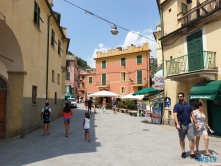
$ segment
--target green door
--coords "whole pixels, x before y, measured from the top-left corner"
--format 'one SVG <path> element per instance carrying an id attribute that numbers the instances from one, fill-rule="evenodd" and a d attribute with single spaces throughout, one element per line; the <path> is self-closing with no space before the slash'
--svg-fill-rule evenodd
<path id="1" fill-rule="evenodd" d="M 142 84 L 142 70 L 138 70 L 137 73 L 137 84 Z"/>
<path id="2" fill-rule="evenodd" d="M 221 120 L 221 115 L 220 106 L 211 106 L 212 122 L 212 126 L 210 126 L 213 131 L 214 129 L 214 134 L 216 135 L 220 135 L 221 137 L 221 122 L 220 118 Z"/>
<path id="3" fill-rule="evenodd" d="M 187 41 L 188 57 L 188 61 L 189 71 L 199 70 L 204 68 L 203 53 L 203 49 L 202 34 L 202 30 L 201 30 L 197 32 L 188 36 L 187 37 Z"/>
<path id="4" fill-rule="evenodd" d="M 106 74 L 102 74 L 102 85 L 106 85 Z"/>

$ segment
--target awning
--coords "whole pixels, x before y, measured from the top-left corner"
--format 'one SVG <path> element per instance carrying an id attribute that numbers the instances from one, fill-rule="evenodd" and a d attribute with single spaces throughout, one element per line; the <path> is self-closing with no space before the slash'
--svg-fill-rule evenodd
<path id="1" fill-rule="evenodd" d="M 68 98 L 73 98 L 75 97 L 71 94 L 65 94 L 65 97 Z"/>
<path id="2" fill-rule="evenodd" d="M 132 93 L 127 95 L 126 95 L 120 98 L 125 99 L 138 100 L 142 100 L 144 96 L 145 95 L 132 95 Z"/>
<path id="3" fill-rule="evenodd" d="M 191 100 L 193 99 L 197 99 L 214 100 L 221 100 L 221 80 L 217 80 L 219 81 L 212 81 L 199 83 L 193 86 L 190 91 L 189 95 L 189 99 Z"/>
<path id="4" fill-rule="evenodd" d="M 149 100 L 149 98 L 153 96 L 157 97 L 159 94 L 161 98 L 162 96 L 162 95 L 164 91 L 165 90 L 157 90 L 159 91 L 152 92 L 147 95 L 142 99 L 145 100 Z"/>
<path id="5" fill-rule="evenodd" d="M 143 95 L 147 94 L 151 92 L 155 92 L 159 91 L 153 88 L 145 88 L 143 89 L 142 89 L 132 94 L 133 95 Z"/>

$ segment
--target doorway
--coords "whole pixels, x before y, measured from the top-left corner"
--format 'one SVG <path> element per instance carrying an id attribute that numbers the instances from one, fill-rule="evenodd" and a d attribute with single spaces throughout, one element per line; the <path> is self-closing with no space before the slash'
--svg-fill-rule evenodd
<path id="1" fill-rule="evenodd" d="M 7 85 L 5 81 L 1 78 L 0 79 L 0 139 L 3 139 L 4 137 L 5 129 L 6 113 L 6 109 L 7 93 Z"/>

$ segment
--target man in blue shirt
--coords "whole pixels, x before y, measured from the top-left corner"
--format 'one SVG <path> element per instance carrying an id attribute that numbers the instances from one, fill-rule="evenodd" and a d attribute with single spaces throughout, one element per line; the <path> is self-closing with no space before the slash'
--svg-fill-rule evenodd
<path id="1" fill-rule="evenodd" d="M 174 119 L 176 123 L 176 127 L 179 133 L 180 143 L 181 148 L 182 152 L 181 156 L 182 158 L 186 158 L 185 147 L 185 136 L 186 134 L 189 140 L 190 152 L 190 158 L 197 159 L 199 158 L 194 154 L 194 137 L 195 139 L 194 132 L 194 126 L 192 122 L 191 123 L 190 115 L 192 118 L 196 128 L 199 128 L 198 124 L 196 122 L 195 115 L 194 117 L 193 111 L 191 105 L 187 102 L 184 101 L 184 93 L 180 92 L 179 94 L 178 92 L 178 98 L 179 102 L 175 105 L 173 110 L 174 118 Z"/>

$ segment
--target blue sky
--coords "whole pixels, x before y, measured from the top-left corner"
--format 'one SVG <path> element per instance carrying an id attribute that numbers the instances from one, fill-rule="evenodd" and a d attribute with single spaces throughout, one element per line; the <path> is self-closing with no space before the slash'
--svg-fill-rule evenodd
<path id="1" fill-rule="evenodd" d="M 138 36 L 130 32 L 118 28 L 118 35 L 112 35 L 110 31 L 111 31 L 111 27 L 108 23 L 93 16 L 84 12 L 84 11 L 77 8 L 62 0 L 54 0 L 53 3 L 54 3 L 53 10 L 61 13 L 61 26 L 66 27 L 67 29 L 67 37 L 71 39 L 69 50 L 76 55 L 87 61 L 87 63 L 93 68 L 95 64 L 93 58 L 96 57 L 97 50 L 106 52 L 111 49 L 115 49 L 117 46 L 121 46 L 124 48 L 132 44 L 137 45 L 141 45 L 146 42 L 149 42 L 152 51 L 151 55 L 156 57 L 156 43 L 146 39 Z M 160 19 L 158 10 L 157 5 L 155 0 L 96 0 L 68 0 L 68 1 L 97 15 L 103 18 L 120 26 L 133 31 L 141 34 L 150 38 L 154 39 L 153 32 L 156 31 L 156 26 Z"/>

